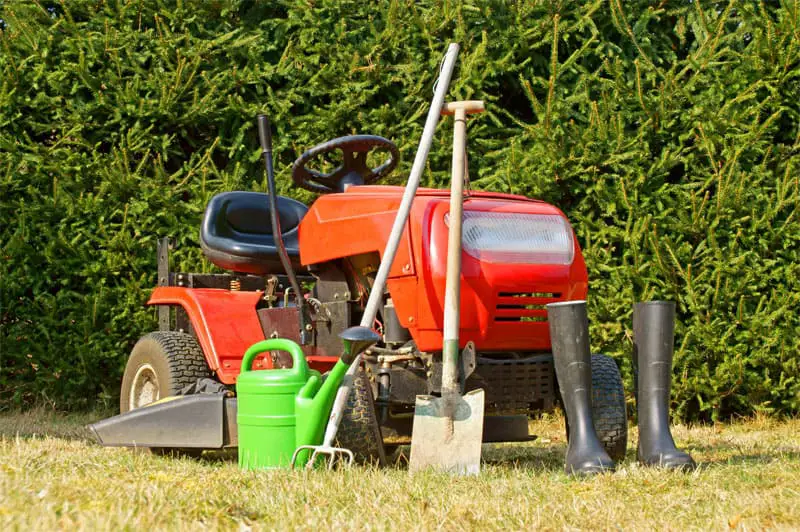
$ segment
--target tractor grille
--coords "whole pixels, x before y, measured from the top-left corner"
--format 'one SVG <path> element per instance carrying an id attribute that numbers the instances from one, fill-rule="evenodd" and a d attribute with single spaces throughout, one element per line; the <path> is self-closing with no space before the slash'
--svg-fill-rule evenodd
<path id="1" fill-rule="evenodd" d="M 546 292 L 499 292 L 497 296 L 494 321 L 499 322 L 547 322 L 546 304 L 559 301 L 561 297 L 561 293 Z"/>
<path id="2" fill-rule="evenodd" d="M 517 413 L 552 409 L 555 396 L 555 378 L 552 355 L 544 354 L 520 359 L 501 360 L 479 357 L 476 370 L 467 381 L 467 390 L 481 388 L 485 390 L 486 412 L 499 413 Z"/>

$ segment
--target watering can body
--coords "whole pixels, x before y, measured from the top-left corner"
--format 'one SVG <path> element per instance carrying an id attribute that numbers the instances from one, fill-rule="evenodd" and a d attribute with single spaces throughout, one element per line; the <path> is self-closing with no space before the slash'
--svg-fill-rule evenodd
<path id="1" fill-rule="evenodd" d="M 237 416 L 239 447 L 238 454 L 239 466 L 244 469 L 262 469 L 289 468 L 294 450 L 301 445 L 315 445 L 320 444 L 336 391 L 347 368 L 340 360 L 322 384 L 319 372 L 310 369 L 299 345 L 287 339 L 271 339 L 256 343 L 246 351 L 236 385 L 238 407 Z M 288 369 L 251 370 L 252 361 L 259 355 L 269 351 L 286 351 L 292 355 L 293 365 Z"/>

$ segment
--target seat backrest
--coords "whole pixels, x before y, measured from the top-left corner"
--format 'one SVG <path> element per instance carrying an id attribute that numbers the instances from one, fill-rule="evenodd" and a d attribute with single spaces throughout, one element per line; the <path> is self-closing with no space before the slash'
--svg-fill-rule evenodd
<path id="1" fill-rule="evenodd" d="M 272 236 L 272 226 L 270 216 L 269 198 L 267 194 L 255 192 L 235 191 L 222 193 L 214 196 L 207 206 L 203 225 L 215 225 L 217 234 L 233 237 L 233 233 Z M 296 229 L 308 209 L 304 204 L 291 198 L 278 196 L 276 200 L 280 225 L 282 234 L 286 234 Z"/>
<path id="2" fill-rule="evenodd" d="M 216 265 L 229 270 L 262 275 L 281 267 L 272 233 L 269 198 L 267 194 L 254 192 L 235 191 L 222 193 L 213 197 L 206 208 L 200 232 L 201 245 L 206 256 Z M 282 237 L 287 252 L 296 264 L 299 256 L 298 235 L 298 226 L 308 209 L 303 203 L 287 197 L 277 196 L 276 201 Z"/>

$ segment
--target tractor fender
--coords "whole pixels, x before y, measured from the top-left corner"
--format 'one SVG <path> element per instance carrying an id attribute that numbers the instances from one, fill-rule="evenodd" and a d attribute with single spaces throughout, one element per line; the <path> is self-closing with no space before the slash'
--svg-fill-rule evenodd
<path id="1" fill-rule="evenodd" d="M 261 291 L 232 291 L 221 289 L 195 288 L 165 286 L 155 288 L 146 305 L 161 305 L 180 306 L 186 312 L 209 367 L 223 384 L 234 384 L 239 373 L 243 354 L 252 344 L 265 339 L 255 307 L 263 294 Z M 266 370 L 272 367 L 271 360 L 267 356 L 263 362 Z"/>

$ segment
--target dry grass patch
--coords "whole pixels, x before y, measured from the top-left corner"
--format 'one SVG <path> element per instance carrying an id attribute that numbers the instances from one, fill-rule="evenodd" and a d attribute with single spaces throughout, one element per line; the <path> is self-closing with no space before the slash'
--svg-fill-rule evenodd
<path id="1" fill-rule="evenodd" d="M 242 472 L 229 457 L 207 453 L 202 460 L 175 459 L 100 447 L 90 442 L 81 427 L 90 417 L 59 417 L 41 412 L 0 416 L 0 530 L 85 528 L 105 530 L 134 529 L 318 529 L 355 528 L 415 530 L 570 528 L 593 529 L 655 529 L 800 528 L 800 420 L 777 422 L 762 419 L 726 425 L 675 428 L 676 439 L 704 465 L 694 473 L 684 474 L 641 468 L 632 460 L 633 450 L 616 473 L 585 480 L 574 480 L 561 472 L 565 446 L 562 421 L 558 418 L 532 422 L 532 432 L 541 436 L 535 443 L 486 445 L 484 473 L 476 478 L 454 478 L 432 473 L 409 476 L 399 456 L 397 465 L 387 469 L 361 468 L 335 472 L 303 471 Z"/>

